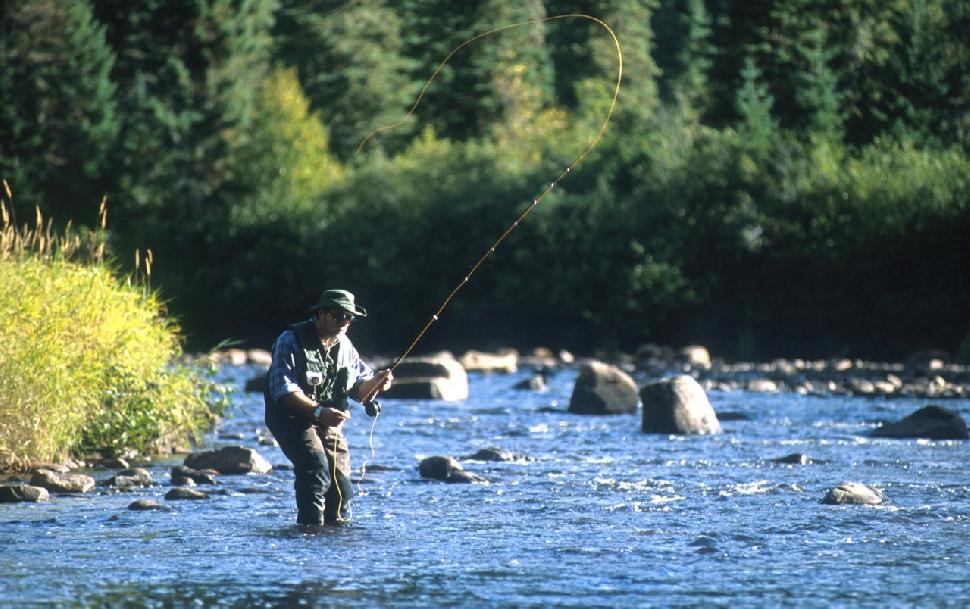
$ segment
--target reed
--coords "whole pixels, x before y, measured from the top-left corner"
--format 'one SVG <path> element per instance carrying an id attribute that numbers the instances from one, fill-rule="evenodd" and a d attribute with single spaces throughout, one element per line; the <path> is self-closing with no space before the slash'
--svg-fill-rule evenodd
<path id="1" fill-rule="evenodd" d="M 96 450 L 109 455 L 131 448 L 148 454 L 187 444 L 213 420 L 220 402 L 203 373 L 182 363 L 178 324 L 165 315 L 163 305 L 150 286 L 152 253 L 136 253 L 136 273 L 122 278 L 106 259 L 106 206 L 102 200 L 99 227 L 92 229 L 67 228 L 58 233 L 37 209 L 33 225 L 15 226 L 8 204 L 12 198 L 9 186 L 3 182 L 6 201 L 0 201 L 0 437 L 0 469 L 19 469 L 33 462 L 50 462 Z"/>

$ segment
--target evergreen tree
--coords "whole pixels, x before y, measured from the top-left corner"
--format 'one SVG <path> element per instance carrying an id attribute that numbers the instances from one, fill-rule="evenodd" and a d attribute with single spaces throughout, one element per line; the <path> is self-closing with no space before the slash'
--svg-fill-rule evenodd
<path id="1" fill-rule="evenodd" d="M 774 101 L 767 87 L 762 81 L 761 72 L 752 58 L 748 57 L 741 74 L 742 84 L 736 96 L 736 102 L 737 111 L 740 117 L 739 131 L 742 136 L 742 140 L 755 147 L 767 143 L 777 128 L 777 124 L 770 114 Z"/>
<path id="2" fill-rule="evenodd" d="M 353 154 L 361 140 L 375 129 L 396 123 L 404 118 L 417 90 L 409 75 L 410 60 L 403 54 L 402 19 L 384 0 L 283 0 L 274 29 L 275 53 L 278 60 L 296 69 L 313 109 L 319 112 L 331 135 L 331 145 L 340 156 L 347 157 Z M 398 151 L 411 132 L 404 125 L 368 143 L 368 148 L 383 147 Z"/>
<path id="3" fill-rule="evenodd" d="M 433 126 L 440 136 L 462 140 L 487 135 L 492 125 L 516 123 L 550 98 L 552 73 L 545 43 L 545 27 L 542 23 L 504 29 L 469 43 L 456 53 L 440 71 L 426 93 L 417 112 L 420 124 Z M 413 80 L 423 85 L 441 62 L 456 48 L 474 37 L 504 26 L 526 23 L 546 16 L 542 0 L 510 3 L 500 0 L 475 0 L 459 3 L 442 0 L 405 0 L 399 10 L 408 32 L 406 51 L 414 61 Z"/>
<path id="4" fill-rule="evenodd" d="M 712 54 L 710 17 L 702 0 L 663 0 L 651 19 L 656 42 L 654 56 L 660 74 L 658 80 L 658 94 L 664 103 L 678 106 L 683 111 L 696 115 L 702 115 L 706 112 L 709 101 L 708 80 Z"/>
<path id="5" fill-rule="evenodd" d="M 233 143 L 243 134 L 251 115 L 252 100 L 264 73 L 270 42 L 269 32 L 276 0 L 147 0 L 134 4 L 120 0 L 94 0 L 96 14 L 107 27 L 107 37 L 119 57 L 111 76 L 119 87 L 119 107 L 124 118 L 121 141 L 114 154 L 120 200 L 148 216 L 127 215 L 135 227 L 152 218 L 177 227 L 180 240 L 191 238 L 186 228 L 210 214 L 218 217 L 232 181 L 230 154 Z"/>
<path id="6" fill-rule="evenodd" d="M 114 144 L 118 129 L 114 98 L 115 88 L 108 77 L 115 58 L 105 39 L 104 29 L 93 18 L 87 0 L 65 3 L 54 0 L 4 1 L 0 2 L 0 173 L 18 193 L 17 200 L 39 205 L 51 216 L 62 222 L 72 219 L 92 223 L 96 220 L 97 205 L 105 190 L 106 154 Z"/>

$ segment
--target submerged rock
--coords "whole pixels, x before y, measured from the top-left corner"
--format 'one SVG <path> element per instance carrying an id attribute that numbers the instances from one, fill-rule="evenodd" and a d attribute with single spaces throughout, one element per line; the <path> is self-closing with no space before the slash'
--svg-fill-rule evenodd
<path id="1" fill-rule="evenodd" d="M 170 500 L 199 500 L 210 499 L 210 497 L 207 493 L 190 488 L 184 487 L 174 487 L 165 494 L 165 499 Z"/>
<path id="2" fill-rule="evenodd" d="M 869 433 L 870 437 L 895 438 L 959 439 L 968 439 L 968 429 L 965 421 L 955 412 L 936 405 L 929 405 L 916 411 L 897 422 L 885 424 Z"/>
<path id="3" fill-rule="evenodd" d="M 453 457 L 439 456 L 432 456 L 422 460 L 419 465 L 419 472 L 422 477 L 437 480 L 443 481 L 447 483 L 484 483 L 488 481 L 485 478 L 465 471 L 459 463 Z"/>
<path id="4" fill-rule="evenodd" d="M 877 505 L 883 503 L 883 498 L 881 493 L 863 484 L 854 482 L 844 482 L 827 492 L 821 503 L 832 505 Z"/>
<path id="5" fill-rule="evenodd" d="M 527 457 L 510 452 L 503 449 L 492 447 L 488 447 L 479 450 L 474 454 L 464 457 L 463 460 L 491 461 L 494 462 L 504 462 L 519 461 L 527 459 Z"/>
<path id="6" fill-rule="evenodd" d="M 575 382 L 568 409 L 570 413 L 599 415 L 608 414 L 622 414 L 635 413 L 638 405 L 636 383 L 627 373 L 617 367 L 602 362 L 592 361 L 581 366 Z"/>
<path id="7" fill-rule="evenodd" d="M 816 462 L 807 456 L 801 453 L 793 453 L 782 457 L 771 459 L 771 462 L 776 463 L 783 464 L 808 465 Z"/>
<path id="8" fill-rule="evenodd" d="M 187 456 L 184 462 L 185 466 L 192 469 L 201 470 L 211 469 L 223 474 L 264 474 L 272 471 L 272 465 L 255 450 L 241 446 L 227 446 L 216 450 L 199 452 Z"/>
<path id="9" fill-rule="evenodd" d="M 45 488 L 23 484 L 11 486 L 0 486 L 0 503 L 38 502 L 49 501 L 49 492 Z"/>
<path id="10" fill-rule="evenodd" d="M 95 486 L 95 481 L 93 477 L 82 474 L 66 474 L 58 473 L 45 469 L 38 469 L 34 473 L 30 481 L 30 485 L 44 488 L 51 492 L 60 493 L 84 493 L 92 490 Z"/>
<path id="11" fill-rule="evenodd" d="M 166 505 L 150 499 L 139 499 L 128 505 L 128 510 L 139 511 L 165 511 L 169 512 L 174 509 L 170 506 Z"/>
<path id="12" fill-rule="evenodd" d="M 640 389 L 640 397 L 643 404 L 642 431 L 646 433 L 685 434 L 711 434 L 720 432 L 720 424 L 704 390 L 693 378 L 687 375 L 680 375 L 649 384 Z"/>
<path id="13" fill-rule="evenodd" d="M 216 484 L 216 480 L 212 474 L 214 470 L 202 471 L 191 468 L 184 465 L 180 465 L 172 468 L 171 473 L 171 477 L 173 485 L 183 485 L 176 481 L 190 480 L 196 484 Z"/>

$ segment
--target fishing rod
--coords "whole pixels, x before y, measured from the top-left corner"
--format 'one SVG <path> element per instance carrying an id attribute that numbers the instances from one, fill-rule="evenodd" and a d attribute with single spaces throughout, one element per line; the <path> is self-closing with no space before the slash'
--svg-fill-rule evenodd
<path id="1" fill-rule="evenodd" d="M 605 29 L 612 39 L 616 50 L 617 60 L 617 75 L 609 109 L 596 135 L 581 153 L 535 196 L 530 203 L 470 268 L 461 281 L 455 286 L 401 354 L 396 358 L 386 371 L 392 373 L 404 359 L 408 356 L 434 323 L 438 321 L 443 312 L 481 266 L 495 251 L 499 246 L 539 204 L 571 171 L 575 167 L 580 164 L 599 143 L 608 127 L 616 106 L 621 86 L 623 65 L 621 46 L 615 32 L 603 21 L 590 15 L 577 13 L 553 16 L 500 26 L 473 36 L 457 46 L 440 62 L 424 85 L 412 106 L 405 116 L 398 122 L 375 129 L 362 139 L 355 150 L 359 153 L 370 139 L 380 132 L 392 130 L 403 124 L 417 109 L 431 84 L 449 61 L 465 47 L 479 40 L 502 31 L 523 26 L 531 26 L 564 19 L 582 19 L 591 21 Z M 364 403 L 372 402 L 380 390 L 380 383 L 365 396 Z"/>
<path id="2" fill-rule="evenodd" d="M 382 374 L 390 375 L 413 350 L 434 323 L 438 321 L 446 308 L 482 265 L 533 210 L 575 167 L 581 163 L 600 142 L 610 122 L 616 106 L 621 86 L 623 64 L 621 47 L 615 32 L 603 21 L 590 15 L 577 13 L 553 16 L 500 26 L 473 36 L 455 47 L 436 67 L 424 85 L 412 106 L 402 119 L 395 123 L 377 128 L 364 137 L 357 146 L 356 153 L 361 152 L 367 142 L 379 133 L 395 129 L 409 119 L 419 106 L 430 86 L 444 67 L 458 53 L 468 45 L 494 34 L 510 29 L 525 26 L 532 26 L 549 22 L 568 19 L 581 19 L 591 21 L 605 30 L 614 42 L 617 58 L 617 75 L 609 109 L 597 133 L 584 150 L 535 196 L 530 203 L 485 251 L 469 269 L 458 284 L 451 290 L 436 310 L 404 350 Z M 380 407 L 375 401 L 384 383 L 376 383 L 361 401 L 373 417 L 369 439 L 371 457 L 376 455 L 373 443 L 373 436 L 380 413 Z M 336 457 L 337 443 L 335 438 L 334 445 L 334 465 L 333 480 L 337 480 Z M 340 485 L 336 484 L 340 505 L 344 504 Z M 360 482 L 366 473 L 366 461 L 362 466 Z"/>

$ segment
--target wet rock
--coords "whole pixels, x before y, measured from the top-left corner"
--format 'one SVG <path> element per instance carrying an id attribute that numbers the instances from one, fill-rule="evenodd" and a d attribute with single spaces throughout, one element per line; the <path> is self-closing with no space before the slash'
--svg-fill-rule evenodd
<path id="1" fill-rule="evenodd" d="M 164 511 L 169 512 L 174 509 L 170 506 L 166 505 L 150 499 L 139 499 L 129 504 L 127 509 L 135 511 Z"/>
<path id="2" fill-rule="evenodd" d="M 886 424 L 870 432 L 869 437 L 894 438 L 960 439 L 968 439 L 968 429 L 965 421 L 957 413 L 937 405 L 929 405 L 916 411 L 897 422 Z"/>
<path id="3" fill-rule="evenodd" d="M 783 464 L 804 465 L 808 465 L 814 463 L 812 459 L 805 455 L 800 453 L 793 453 L 782 457 L 771 459 L 771 462 L 776 463 Z"/>
<path id="4" fill-rule="evenodd" d="M 422 477 L 425 478 L 443 481 L 449 483 L 476 483 L 487 482 L 487 480 L 477 475 L 466 472 L 458 462 L 453 457 L 439 456 L 432 456 L 422 460 L 419 465 L 419 472 Z"/>
<path id="5" fill-rule="evenodd" d="M 57 473 L 44 469 L 40 469 L 35 471 L 30 480 L 30 485 L 44 488 L 51 492 L 60 493 L 87 493 L 95 487 L 95 481 L 93 477 L 82 474 L 65 474 Z"/>
<path id="6" fill-rule="evenodd" d="M 165 499 L 170 500 L 199 500 L 210 499 L 210 497 L 207 493 L 187 487 L 174 487 L 165 494 Z"/>
<path id="7" fill-rule="evenodd" d="M 780 388 L 777 382 L 767 379 L 755 379 L 748 382 L 746 387 L 748 391 L 764 393 L 777 393 Z"/>
<path id="8" fill-rule="evenodd" d="M 690 345 L 681 349 L 677 356 L 677 360 L 686 364 L 692 367 L 707 368 L 711 366 L 712 362 L 709 350 L 705 347 L 697 345 Z"/>
<path id="9" fill-rule="evenodd" d="M 883 502 L 883 497 L 879 492 L 863 484 L 854 482 L 844 482 L 827 492 L 821 503 L 832 505 L 877 505 Z"/>
<path id="10" fill-rule="evenodd" d="M 247 379 L 244 384 L 244 391 L 248 393 L 261 393 L 267 388 L 266 375 L 264 374 L 260 374 L 258 375 Z"/>
<path id="11" fill-rule="evenodd" d="M 136 488 L 149 487 L 155 484 L 154 478 L 149 471 L 143 468 L 129 468 L 121 471 L 105 481 L 105 485 L 109 487 L 124 491 Z"/>
<path id="12" fill-rule="evenodd" d="M 104 458 L 97 461 L 97 466 L 106 469 L 130 469 L 130 462 L 122 457 L 107 457 L 109 458 Z"/>
<path id="13" fill-rule="evenodd" d="M 184 465 L 189 468 L 200 470 L 210 469 L 222 474 L 264 474 L 272 471 L 272 465 L 255 450 L 241 446 L 228 446 L 215 450 L 189 454 L 184 461 Z"/>
<path id="14" fill-rule="evenodd" d="M 473 350 L 469 350 L 460 357 L 459 362 L 466 371 L 470 371 L 511 374 L 516 372 L 518 367 L 518 354 L 514 351 L 509 350 L 499 353 L 489 353 Z"/>
<path id="15" fill-rule="evenodd" d="M 581 366 L 575 382 L 568 409 L 570 413 L 599 415 L 608 414 L 624 414 L 636 412 L 638 403 L 636 384 L 628 374 L 619 368 L 599 361 L 591 361 Z"/>
<path id="16" fill-rule="evenodd" d="M 487 447 L 479 450 L 473 454 L 461 459 L 466 460 L 489 461 L 494 462 L 507 462 L 523 460 L 526 457 L 499 448 L 491 447 Z"/>
<path id="17" fill-rule="evenodd" d="M 171 475 L 173 484 L 176 484 L 176 479 L 188 479 L 197 484 L 204 484 L 208 485 L 217 484 L 212 472 L 216 470 L 203 471 L 197 470 L 183 465 L 179 465 L 172 468 Z"/>
<path id="18" fill-rule="evenodd" d="M 645 385 L 640 391 L 640 397 L 643 404 L 642 430 L 647 433 L 682 434 L 711 434 L 720 432 L 720 423 L 704 391 L 692 377 L 685 375 L 680 375 Z"/>
<path id="19" fill-rule="evenodd" d="M 0 486 L 0 503 L 40 502 L 49 500 L 49 492 L 45 488 L 23 484 L 18 485 L 6 486 Z"/>
<path id="20" fill-rule="evenodd" d="M 536 374 L 527 379 L 524 379 L 514 384 L 512 389 L 519 390 L 541 392 L 547 389 L 545 378 L 540 374 Z"/>
<path id="21" fill-rule="evenodd" d="M 395 370 L 395 380 L 390 390 L 381 394 L 384 399 L 418 399 L 452 401 L 462 400 L 468 398 L 468 380 L 466 371 L 462 366 L 450 353 L 444 352 L 436 355 L 408 359 L 400 363 Z"/>

